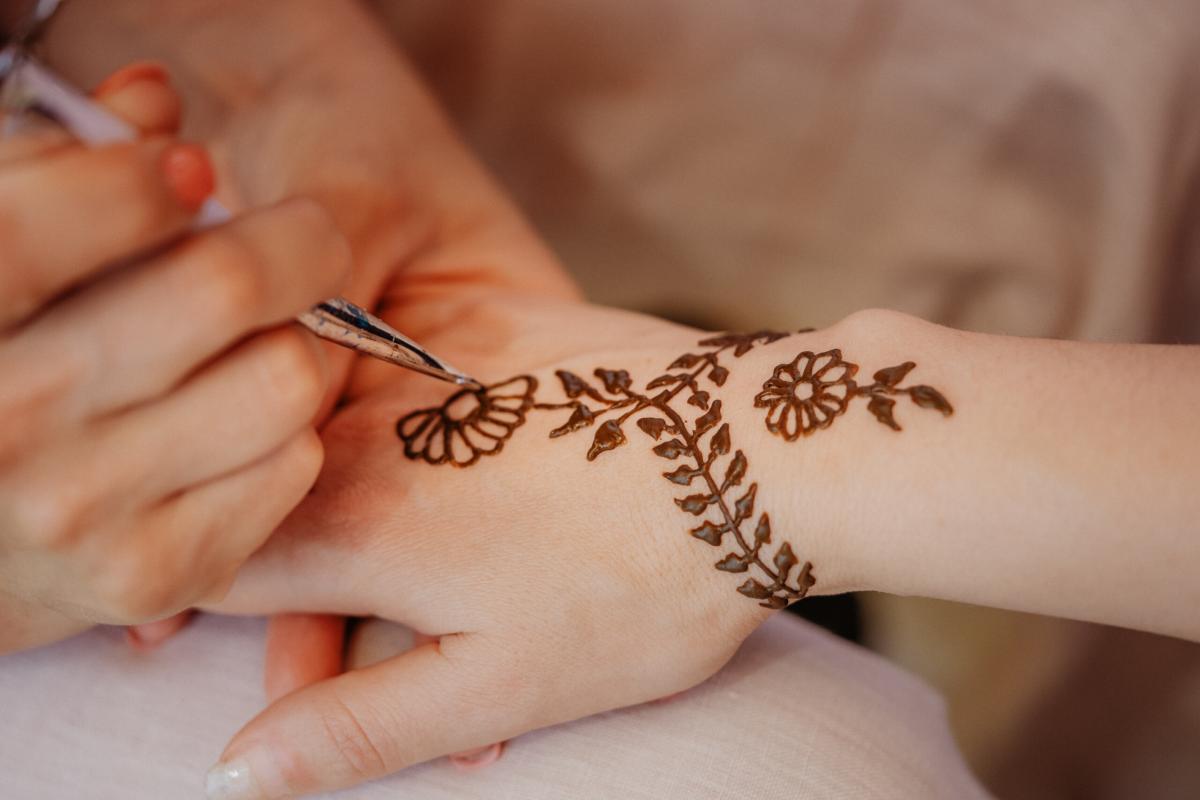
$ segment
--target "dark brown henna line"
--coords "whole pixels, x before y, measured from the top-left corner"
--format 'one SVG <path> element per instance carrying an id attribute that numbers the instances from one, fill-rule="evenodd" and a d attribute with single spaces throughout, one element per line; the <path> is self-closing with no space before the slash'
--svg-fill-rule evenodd
<path id="1" fill-rule="evenodd" d="M 699 475 L 704 478 L 721 512 L 726 524 L 743 551 L 743 555 L 753 555 L 754 563 L 762 569 L 773 582 L 778 581 L 778 575 L 763 563 L 757 554 L 757 550 L 752 551 L 740 530 L 740 524 L 731 513 L 724 498 L 724 490 L 719 490 L 711 475 L 709 463 L 700 450 L 695 437 L 687 428 L 686 424 L 678 412 L 668 406 L 656 406 L 655 407 L 667 414 L 679 430 L 678 434 L 683 437 L 697 463 L 697 467 L 700 471 Z"/>
<path id="2" fill-rule="evenodd" d="M 754 406 L 769 409 L 764 423 L 770 432 L 790 442 L 830 426 L 836 418 L 845 412 L 855 397 L 869 397 L 868 409 L 880 423 L 897 431 L 902 430 L 893 413 L 895 395 L 906 395 L 919 407 L 939 410 L 945 417 L 953 414 L 953 407 L 939 391 L 928 385 L 902 387 L 898 385 L 917 365 L 910 361 L 875 371 L 872 384 L 858 385 L 853 379 L 859 369 L 858 365 L 844 360 L 838 348 L 818 354 L 808 351 L 801 352 L 791 361 L 777 366 L 754 399 Z M 796 429 L 790 433 L 784 423 L 790 413 L 797 421 Z M 825 375 L 838 368 L 843 368 L 841 376 L 834 380 L 826 380 Z M 803 384 L 808 386 L 809 395 L 801 400 L 795 391 Z M 839 385 L 846 387 L 844 399 L 831 391 Z M 822 358 L 829 358 L 828 362 L 814 372 L 814 365 Z M 779 406 L 783 407 L 776 422 L 771 419 Z"/>
<path id="3" fill-rule="evenodd" d="M 572 410 L 571 420 L 550 432 L 552 439 L 593 425 L 605 414 L 622 409 L 626 412 L 597 426 L 588 460 L 627 442 L 621 425 L 641 411 L 653 409 L 668 418 L 649 417 L 638 420 L 638 427 L 657 441 L 663 431 L 682 438 L 655 447 L 655 454 L 673 460 L 686 452 L 695 462 L 694 469 L 683 466 L 662 475 L 678 485 L 687 485 L 702 475 L 709 492 L 674 500 L 681 509 L 699 517 L 715 504 L 720 514 L 721 525 L 707 518 L 691 535 L 719 547 L 724 533 L 732 533 L 742 554 L 729 553 L 714 566 L 721 571 L 745 572 L 753 565 L 770 581 L 767 586 L 749 577 L 737 590 L 745 596 L 765 602 L 759 604 L 775 610 L 805 596 L 815 582 L 811 562 L 804 562 L 796 576 L 796 589 L 786 583 L 790 572 L 799 562 L 786 540 L 777 548 L 773 570 L 761 557 L 761 546 L 771 541 L 769 515 L 762 512 L 754 532 L 755 543 L 750 545 L 740 526 L 752 517 L 758 485 L 755 481 L 735 503 L 735 514 L 724 495 L 744 479 L 748 463 L 742 450 L 735 450 L 719 487 L 711 472 L 719 456 L 730 453 L 729 424 L 721 422 L 721 403 L 698 385 L 703 376 L 720 388 L 727 379 L 730 371 L 719 363 L 719 355 L 732 348 L 737 359 L 760 344 L 768 345 L 788 335 L 767 331 L 748 334 L 724 334 L 702 340 L 698 345 L 715 349 L 682 355 L 669 366 L 667 373 L 647 383 L 646 390 L 669 386 L 653 398 L 632 390 L 630 374 L 623 370 L 595 369 L 607 393 L 624 397 L 605 397 L 589 382 L 563 369 L 556 372 L 569 399 L 566 403 L 537 403 L 532 399 L 539 382 L 528 374 L 476 390 L 459 390 L 438 407 L 411 412 L 395 424 L 407 458 L 460 467 L 475 464 L 481 456 L 499 453 L 516 428 L 524 424 L 528 410 Z M 704 410 L 693 428 L 670 404 L 685 388 L 691 392 L 687 402 Z M 893 386 L 864 388 L 864 394 L 908 392 L 920 406 L 932 403 L 929 393 L 941 397 L 929 387 L 896 390 Z M 474 396 L 477 407 L 456 418 L 450 408 L 466 396 Z M 495 389 L 517 385 L 523 380 L 526 386 L 524 393 L 489 395 Z M 468 429 L 497 445 L 491 450 L 484 450 L 472 441 Z M 441 434 L 442 454 L 431 458 L 430 445 L 435 435 Z M 459 462 L 454 446 L 456 433 L 470 457 Z M 509 409 L 496 403 L 497 399 L 521 401 L 518 409 Z M 709 455 L 703 453 L 701 437 L 716 428 L 708 443 Z M 425 417 L 406 435 L 404 425 L 417 416 Z M 504 432 L 496 435 L 479 426 L 482 420 Z M 580 397 L 601 405 L 595 412 Z M 805 377 L 812 377 L 812 362 L 805 365 Z M 512 422 L 495 416 L 497 411 L 512 416 Z M 817 406 L 827 415 L 831 409 L 818 402 Z M 915 389 L 927 390 L 918 401 Z M 817 375 L 822 377 L 832 365 L 826 365 Z M 428 433 L 424 447 L 415 446 Z M 691 372 L 671 373 L 680 368 Z M 828 415 L 822 426 L 832 421 Z"/>

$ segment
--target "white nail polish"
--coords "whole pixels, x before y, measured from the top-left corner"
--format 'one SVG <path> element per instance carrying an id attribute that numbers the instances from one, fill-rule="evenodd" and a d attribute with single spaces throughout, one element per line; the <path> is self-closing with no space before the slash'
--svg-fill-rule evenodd
<path id="1" fill-rule="evenodd" d="M 247 761 L 240 759 L 227 763 L 219 763 L 210 769 L 206 776 L 206 794 L 209 800 L 259 800 L 263 797 L 253 776 Z"/>

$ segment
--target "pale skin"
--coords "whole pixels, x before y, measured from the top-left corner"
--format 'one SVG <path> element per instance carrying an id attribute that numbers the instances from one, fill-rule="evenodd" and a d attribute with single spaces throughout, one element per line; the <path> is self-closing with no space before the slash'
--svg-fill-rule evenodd
<path id="1" fill-rule="evenodd" d="M 733 591 L 738 579 L 712 569 L 715 550 L 691 538 L 659 462 L 640 439 L 591 463 L 584 458 L 588 439 L 546 437 L 562 418 L 533 414 L 502 451 L 465 470 L 407 460 L 392 427 L 405 412 L 439 403 L 447 389 L 378 365 L 361 364 L 346 392 L 346 404 L 321 432 L 328 457 L 315 491 L 243 571 L 223 609 L 240 612 L 309 611 L 385 616 L 441 639 L 388 662 L 314 684 L 275 703 L 237 735 L 222 760 L 251 767 L 246 797 L 281 797 L 346 786 L 443 754 L 488 744 L 540 726 L 676 692 L 710 676 L 769 612 Z M 1200 560 L 1194 481 L 1200 467 L 1193 410 L 1200 395 L 1200 353 L 1194 348 L 1048 342 L 962 333 L 887 312 L 863 312 L 832 327 L 760 347 L 735 362 L 721 393 L 737 446 L 744 449 L 777 534 L 815 565 L 816 593 L 869 589 L 930 596 L 1107 622 L 1200 640 L 1194 567 Z M 580 305 L 566 288 L 546 299 L 519 281 L 447 281 L 446 274 L 550 275 L 556 267 L 540 243 L 476 170 L 464 170 L 451 200 L 442 196 L 432 213 L 483 224 L 452 226 L 437 246 L 412 252 L 386 293 L 387 318 L 489 383 L 526 371 L 540 378 L 541 398 L 561 399 L 554 369 L 627 368 L 643 385 L 703 335 L 656 319 Z M 802 351 L 836 347 L 868 373 L 906 360 L 918 362 L 912 376 L 941 390 L 956 406 L 952 418 L 912 407 L 896 408 L 902 432 L 890 431 L 858 408 L 811 437 L 788 443 L 770 434 L 752 400 L 775 366 Z"/>

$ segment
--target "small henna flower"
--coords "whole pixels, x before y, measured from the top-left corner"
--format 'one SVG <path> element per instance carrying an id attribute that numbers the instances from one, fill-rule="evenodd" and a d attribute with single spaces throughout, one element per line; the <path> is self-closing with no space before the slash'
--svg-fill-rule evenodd
<path id="1" fill-rule="evenodd" d="M 844 413 L 855 390 L 854 376 L 858 367 L 843 360 L 839 348 L 818 354 L 808 351 L 801 352 L 792 362 L 777 366 L 753 401 L 756 407 L 769 409 L 766 420 L 768 430 L 788 441 L 793 441 L 802 435 L 806 436 L 818 429 L 828 427 L 836 417 Z"/>
<path id="2" fill-rule="evenodd" d="M 497 454 L 516 428 L 524 424 L 527 411 L 532 405 L 537 382 L 533 376 L 524 375 L 479 390 L 465 389 L 452 394 L 440 407 L 418 410 L 403 417 L 396 424 L 397 433 L 404 443 L 404 454 L 411 459 L 421 459 L 431 464 L 449 463 L 459 468 L 476 463 L 481 455 Z"/>

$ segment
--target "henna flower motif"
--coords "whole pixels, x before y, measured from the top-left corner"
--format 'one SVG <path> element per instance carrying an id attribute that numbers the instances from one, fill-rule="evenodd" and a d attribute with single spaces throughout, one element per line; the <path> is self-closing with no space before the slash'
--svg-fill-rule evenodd
<path id="1" fill-rule="evenodd" d="M 493 455 L 499 452 L 514 430 L 524 424 L 527 411 L 532 405 L 537 383 L 535 377 L 524 375 L 479 390 L 465 389 L 452 394 L 440 407 L 418 410 L 403 417 L 396 424 L 397 433 L 404 443 L 404 454 L 411 459 L 422 459 L 430 464 L 450 464 L 457 467 L 464 467 L 475 463 L 483 455 Z"/>
<path id="2" fill-rule="evenodd" d="M 836 417 L 844 413 L 856 387 L 853 379 L 858 366 L 843 361 L 840 349 L 834 349 L 818 354 L 808 351 L 801 352 L 792 362 L 777 366 L 754 400 L 755 407 L 768 408 L 766 423 L 768 430 L 788 441 L 793 441 L 818 429 L 828 427 Z"/>

